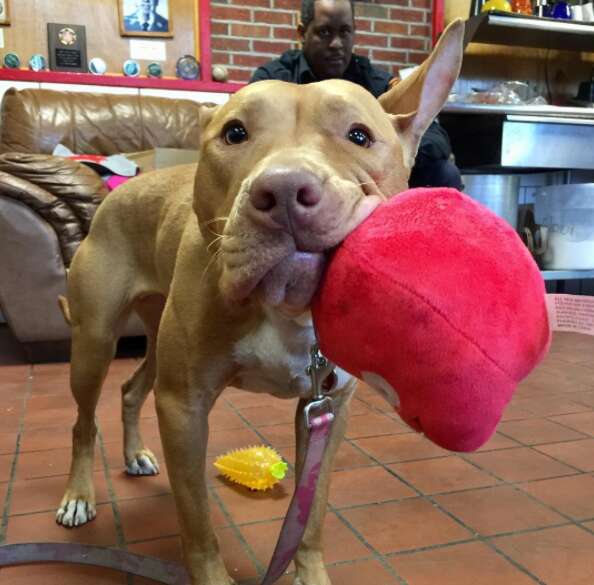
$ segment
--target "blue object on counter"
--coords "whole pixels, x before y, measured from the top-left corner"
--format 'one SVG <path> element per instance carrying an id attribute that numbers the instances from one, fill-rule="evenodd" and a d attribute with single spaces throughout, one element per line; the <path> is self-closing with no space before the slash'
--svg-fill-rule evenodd
<path id="1" fill-rule="evenodd" d="M 91 73 L 95 75 L 101 75 L 105 74 L 107 70 L 107 66 L 105 61 L 101 58 L 95 57 L 90 60 L 88 68 Z"/>
<path id="2" fill-rule="evenodd" d="M 125 75 L 131 77 L 135 77 L 139 76 L 140 72 L 140 66 L 135 60 L 129 59 L 124 62 L 123 67 L 123 71 Z"/>
<path id="3" fill-rule="evenodd" d="M 560 2 L 556 2 L 552 9 L 551 15 L 553 18 L 560 19 L 571 20 L 571 9 L 568 3 L 562 1 Z"/>
<path id="4" fill-rule="evenodd" d="M 147 75 L 148 77 L 157 78 L 161 78 L 162 76 L 162 68 L 160 64 L 159 63 L 153 62 L 154 63 L 150 63 L 147 67 Z"/>
<path id="5" fill-rule="evenodd" d="M 194 80 L 200 78 L 200 65 L 194 56 L 190 55 L 185 55 L 179 59 L 176 64 L 176 72 L 177 76 L 185 80 Z"/>
<path id="6" fill-rule="evenodd" d="M 29 63 L 29 69 L 36 72 L 45 70 L 47 68 L 47 64 L 46 60 L 44 56 L 40 54 L 35 54 L 30 58 Z"/>
<path id="7" fill-rule="evenodd" d="M 5 67 L 14 69 L 19 68 L 21 63 L 18 55 L 13 52 L 9 52 L 4 55 L 3 62 Z"/>

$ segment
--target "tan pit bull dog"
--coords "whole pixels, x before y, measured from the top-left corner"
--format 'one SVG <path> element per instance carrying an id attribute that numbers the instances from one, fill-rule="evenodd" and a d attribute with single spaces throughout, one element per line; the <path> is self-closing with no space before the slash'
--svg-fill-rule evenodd
<path id="1" fill-rule="evenodd" d="M 411 76 L 376 101 L 365 89 L 340 79 L 300 86 L 277 81 L 260 82 L 241 89 L 225 105 L 201 111 L 202 137 L 199 164 L 152 172 L 133 180 L 110 195 L 97 212 L 89 235 L 76 253 L 68 278 L 68 299 L 60 302 L 72 329 L 71 388 L 79 409 L 73 432 L 73 456 L 69 482 L 57 514 L 57 522 L 69 527 L 81 525 L 96 517 L 95 496 L 92 481 L 96 406 L 123 320 L 134 310 L 145 323 L 149 347 L 144 361 L 123 388 L 124 458 L 129 474 L 146 475 L 159 473 L 157 459 L 143 443 L 138 426 L 140 409 L 154 383 L 160 431 L 171 484 L 177 506 L 186 564 L 194 585 L 228 585 L 233 582 L 224 567 L 209 516 L 205 471 L 209 411 L 227 384 L 284 398 L 300 397 L 296 418 L 297 445 L 296 474 L 300 473 L 307 438 L 303 422 L 303 408 L 311 390 L 306 372 L 314 332 L 307 308 L 323 271 L 327 252 L 339 244 L 384 199 L 407 188 L 407 181 L 422 134 L 443 106 L 461 64 L 463 27 L 460 21 L 450 26 L 427 61 Z M 329 470 L 345 429 L 347 408 L 355 385 L 348 375 L 339 371 L 336 404 L 337 418 L 326 454 L 310 520 L 295 559 L 295 585 L 329 585 L 322 557 L 321 530 L 326 506 Z"/>

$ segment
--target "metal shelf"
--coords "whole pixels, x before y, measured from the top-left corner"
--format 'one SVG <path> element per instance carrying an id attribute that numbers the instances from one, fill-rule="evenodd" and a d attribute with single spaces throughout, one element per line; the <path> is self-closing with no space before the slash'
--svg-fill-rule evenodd
<path id="1" fill-rule="evenodd" d="M 594 52 L 594 23 L 578 22 L 528 16 L 496 11 L 489 11 L 470 18 L 466 22 L 464 46 L 471 42 L 502 45 L 590 52 Z"/>
<path id="2" fill-rule="evenodd" d="M 541 273 L 544 280 L 552 281 L 557 280 L 570 280 L 589 279 L 594 278 L 594 270 L 542 270 Z"/>

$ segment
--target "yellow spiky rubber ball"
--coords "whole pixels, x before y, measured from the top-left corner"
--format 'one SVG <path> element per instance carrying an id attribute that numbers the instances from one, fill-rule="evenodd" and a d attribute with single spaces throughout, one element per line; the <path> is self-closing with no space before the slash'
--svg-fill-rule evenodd
<path id="1" fill-rule="evenodd" d="M 288 466 L 274 449 L 266 446 L 255 446 L 247 448 L 234 450 L 220 456 L 215 460 L 214 465 L 222 475 L 231 481 L 257 491 L 263 491 L 271 488 L 285 477 Z"/>

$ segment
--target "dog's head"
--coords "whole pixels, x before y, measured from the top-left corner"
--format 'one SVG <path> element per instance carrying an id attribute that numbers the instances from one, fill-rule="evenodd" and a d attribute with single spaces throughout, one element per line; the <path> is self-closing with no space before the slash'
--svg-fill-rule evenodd
<path id="1" fill-rule="evenodd" d="M 307 85 L 296 85 L 278 81 L 264 81 L 242 88 L 224 105 L 204 112 L 200 160 L 196 177 L 194 207 L 203 234 L 216 258 L 222 296 L 231 301 L 244 300 L 256 292 L 265 303 L 298 311 L 308 306 L 324 267 L 326 253 L 338 244 L 373 211 L 382 200 L 405 189 L 421 136 L 442 107 L 457 76 L 461 62 L 463 25 L 459 21 L 450 26 L 427 61 L 410 77 L 398 84 L 378 101 L 362 87 L 340 80 L 330 80 Z"/>

